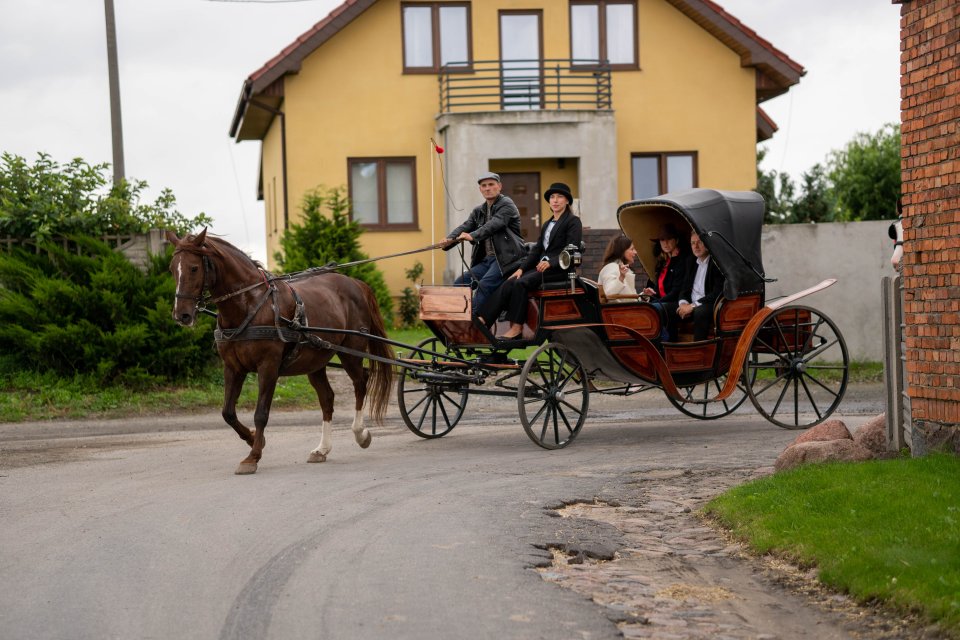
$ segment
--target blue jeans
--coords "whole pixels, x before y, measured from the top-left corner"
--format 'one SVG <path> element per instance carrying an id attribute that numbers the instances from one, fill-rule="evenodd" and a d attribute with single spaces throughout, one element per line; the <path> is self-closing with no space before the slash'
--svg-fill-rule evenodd
<path id="1" fill-rule="evenodd" d="M 477 314 L 483 303 L 488 297 L 503 281 L 504 277 L 495 256 L 487 256 L 465 273 L 456 279 L 454 285 L 476 285 L 472 303 L 473 315 Z"/>

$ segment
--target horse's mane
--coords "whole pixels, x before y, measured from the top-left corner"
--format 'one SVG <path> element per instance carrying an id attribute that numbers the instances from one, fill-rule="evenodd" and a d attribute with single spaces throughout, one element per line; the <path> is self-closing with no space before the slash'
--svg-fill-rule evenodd
<path id="1" fill-rule="evenodd" d="M 191 244 L 187 244 L 188 240 L 192 241 L 196 237 L 193 233 L 185 237 L 178 248 L 179 250 L 211 256 L 216 256 L 222 258 L 231 255 L 241 262 L 251 265 L 255 268 L 267 271 L 262 263 L 252 258 L 245 252 L 220 237 L 208 233 L 202 246 L 198 248 Z"/>

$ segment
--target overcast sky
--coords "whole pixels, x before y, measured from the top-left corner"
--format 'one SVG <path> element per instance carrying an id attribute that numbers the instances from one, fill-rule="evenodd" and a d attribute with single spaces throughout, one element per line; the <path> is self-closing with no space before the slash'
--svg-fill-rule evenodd
<path id="1" fill-rule="evenodd" d="M 265 259 L 263 206 L 255 197 L 260 143 L 234 143 L 227 134 L 243 80 L 340 4 L 340 0 L 253 2 L 197 0 L 114 0 L 117 24 L 126 175 L 150 183 L 149 201 L 165 186 L 176 194 L 180 211 L 191 216 L 202 211 L 215 218 L 212 230 L 261 259 Z M 761 105 L 780 127 L 769 146 L 764 168 L 789 172 L 795 178 L 862 131 L 875 131 L 888 122 L 899 122 L 899 6 L 879 0 L 718 0 L 720 5 L 807 69 L 807 75 L 785 95 Z M 41 151 L 64 163 L 78 156 L 91 163 L 112 162 L 103 0 L 0 0 L 0 149 L 34 161 Z"/>

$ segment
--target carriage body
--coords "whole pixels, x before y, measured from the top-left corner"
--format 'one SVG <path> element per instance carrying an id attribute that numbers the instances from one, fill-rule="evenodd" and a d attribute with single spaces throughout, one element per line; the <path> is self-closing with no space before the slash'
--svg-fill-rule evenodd
<path id="1" fill-rule="evenodd" d="M 661 342 L 662 317 L 651 303 L 638 299 L 608 301 L 596 282 L 573 273 L 569 281 L 531 294 L 521 341 L 503 342 L 471 321 L 469 287 L 448 286 L 421 288 L 421 317 L 436 337 L 430 344 L 451 357 L 421 356 L 440 369 L 473 373 L 473 393 L 516 394 L 524 428 L 533 441 L 550 449 L 565 446 L 576 437 L 585 417 L 590 393 L 631 393 L 652 388 L 662 389 L 676 408 L 695 418 L 714 419 L 730 414 L 748 397 L 765 418 L 784 428 L 805 428 L 824 420 L 836 408 L 846 388 L 848 359 L 843 339 L 835 325 L 816 309 L 791 305 L 797 299 L 830 285 L 832 280 L 779 301 L 767 304 L 761 250 L 764 203 L 759 193 L 694 189 L 649 199 L 628 202 L 617 208 L 619 226 L 638 248 L 638 257 L 648 275 L 654 273 L 654 256 L 645 249 L 663 223 L 672 223 L 676 228 L 696 230 L 724 278 L 723 293 L 715 305 L 709 338 L 695 342 L 682 323 L 677 342 Z M 517 380 L 489 393 L 477 388 L 488 376 L 503 374 Z M 456 423 L 432 424 L 433 437 L 447 433 Z M 517 349 L 526 349 L 523 359 L 497 358 Z M 401 388 L 401 410 L 410 429 L 419 432 L 407 417 Z M 465 405 L 467 385 L 456 387 Z M 561 382 L 570 390 L 549 391 Z M 826 382 L 820 378 L 819 369 L 826 369 Z M 530 374 L 542 378 L 530 384 Z M 582 402 L 570 403 L 570 397 L 582 398 Z M 533 417 L 524 416 L 529 406 Z"/>

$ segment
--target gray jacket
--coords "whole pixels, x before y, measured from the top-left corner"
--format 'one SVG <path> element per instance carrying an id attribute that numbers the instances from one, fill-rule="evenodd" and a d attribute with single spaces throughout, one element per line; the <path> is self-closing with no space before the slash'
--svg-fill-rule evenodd
<path id="1" fill-rule="evenodd" d="M 480 243 L 492 238 L 495 253 L 501 272 L 505 275 L 516 269 L 520 261 L 524 256 L 524 244 L 521 234 L 519 213 L 514 201 L 501 193 L 493 203 L 489 222 L 484 223 L 486 216 L 485 212 L 486 202 L 474 208 L 467 220 L 451 232 L 447 237 L 453 239 L 463 232 L 470 233 L 475 244 L 471 260 L 471 268 L 481 261 L 485 253 L 480 248 Z"/>

